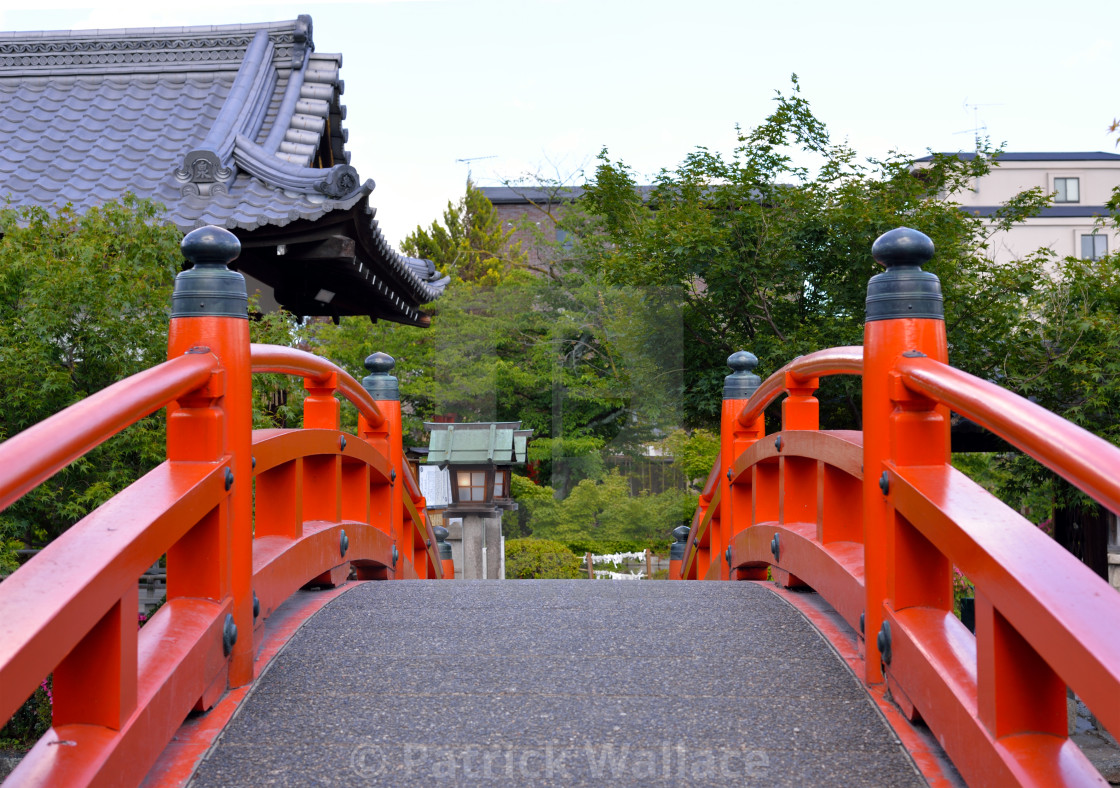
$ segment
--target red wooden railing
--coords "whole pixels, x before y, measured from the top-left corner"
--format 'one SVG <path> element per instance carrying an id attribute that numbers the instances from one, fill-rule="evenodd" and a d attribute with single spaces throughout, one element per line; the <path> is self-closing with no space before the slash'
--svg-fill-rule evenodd
<path id="1" fill-rule="evenodd" d="M 167 461 L 84 518 L 0 584 L 0 720 L 7 720 L 48 674 L 53 673 L 53 724 L 4 785 L 35 786 L 138 785 L 191 709 L 208 709 L 226 689 L 253 681 L 255 644 L 269 615 L 296 590 L 306 585 L 340 585 L 355 571 L 362 579 L 439 578 L 443 572 L 422 497 L 402 455 L 400 402 L 390 397 L 376 401 L 359 382 L 326 360 L 295 349 L 249 344 L 243 280 L 225 267 L 240 249 L 235 238 L 221 229 L 204 228 L 184 238 L 184 252 L 196 265 L 178 279 L 169 337 L 169 361 L 112 386 L 0 444 L 0 506 L 6 506 L 103 441 L 160 408 L 168 408 Z M 305 377 L 304 429 L 251 431 L 250 373 L 278 372 Z M 167 561 L 167 601 L 138 633 L 138 577 L 164 554 Z M 360 411 L 357 436 L 340 432 L 338 391 Z M 380 355 L 369 379 L 375 391 L 388 392 L 392 360 Z"/>
<path id="2" fill-rule="evenodd" d="M 866 683 L 885 685 L 909 719 L 924 719 L 970 785 L 1103 785 L 1101 777 L 1067 735 L 1066 688 L 1070 687 L 1113 734 L 1120 733 L 1120 594 L 1029 522 L 953 468 L 949 461 L 949 411 L 958 412 L 1018 447 L 1115 512 L 1120 511 L 1120 449 L 1012 393 L 948 366 L 944 323 L 935 316 L 912 317 L 906 312 L 928 296 L 895 287 L 896 311 L 867 320 L 864 347 L 834 348 L 797 359 L 763 382 L 749 399 L 732 396 L 724 399 L 721 454 L 702 495 L 677 576 L 690 579 L 765 579 L 768 571 L 780 585 L 814 587 L 859 634 Z M 821 375 L 862 374 L 864 432 L 820 431 L 814 393 Z M 875 256 L 910 281 L 930 277 L 917 267 L 932 254 L 932 243 L 913 231 L 899 229 L 876 242 Z M 952 571 L 956 565 L 976 588 L 976 635 L 968 631 L 953 614 Z M 765 436 L 761 413 L 784 392 L 781 432 Z M 738 353 L 728 361 L 741 382 L 752 362 Z"/>

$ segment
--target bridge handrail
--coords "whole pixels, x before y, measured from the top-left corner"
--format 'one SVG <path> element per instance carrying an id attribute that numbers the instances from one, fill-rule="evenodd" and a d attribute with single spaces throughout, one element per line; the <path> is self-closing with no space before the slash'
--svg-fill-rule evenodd
<path id="1" fill-rule="evenodd" d="M 706 500 L 710 500 L 721 480 L 722 460 L 722 455 L 717 453 L 712 470 L 710 471 L 705 484 L 701 492 L 701 497 Z"/>
<path id="2" fill-rule="evenodd" d="M 1120 482 L 1109 478 L 1107 470 L 1120 468 L 1120 448 L 1036 404 L 998 386 L 931 358 L 918 357 L 914 358 L 902 357 L 896 365 L 907 388 L 936 401 L 1003 438 L 1114 512 L 1120 514 Z"/>
<path id="3" fill-rule="evenodd" d="M 242 283 L 227 269 L 240 247 L 230 232 L 209 226 L 188 234 L 181 247 L 193 266 L 176 279 L 168 337 L 168 361 L 111 386 L 0 444 L 0 509 L 103 441 L 167 405 L 167 460 L 85 517 L 2 583 L 0 593 L 0 719 L 6 719 L 48 673 L 54 673 L 52 728 L 26 755 L 10 781 L 24 785 L 137 784 L 190 709 L 210 709 L 226 688 L 246 686 L 255 679 L 255 633 L 276 608 L 302 585 L 338 586 L 355 570 L 361 580 L 440 577 L 442 568 L 423 498 L 402 454 L 400 410 L 391 357 L 376 353 L 381 397 L 331 362 L 293 348 L 251 344 Z M 307 390 L 302 430 L 252 431 L 252 371 L 300 375 Z M 167 601 L 137 633 L 138 577 L 164 554 L 167 561 Z M 355 437 L 340 432 L 338 390 L 361 412 Z M 65 738 L 73 753 L 54 746 Z"/>
<path id="4" fill-rule="evenodd" d="M 412 471 L 411 466 L 408 462 L 402 462 L 401 467 L 405 489 L 409 494 L 413 501 L 419 501 L 423 496 L 420 490 L 418 482 Z"/>
<path id="5" fill-rule="evenodd" d="M 805 381 L 820 377 L 841 374 L 860 375 L 863 370 L 863 348 L 859 346 L 841 346 L 817 351 L 796 358 L 768 377 L 759 387 L 738 415 L 738 423 L 748 429 L 773 401 L 787 390 L 788 378 Z"/>
<path id="6" fill-rule="evenodd" d="M 218 367 L 217 358 L 209 352 L 187 354 L 167 361 L 111 385 L 39 423 L 0 443 L 0 468 L 9 469 L 0 479 L 0 510 L 4 509 L 75 460 L 118 433 L 206 383 Z"/>
<path id="7" fill-rule="evenodd" d="M 280 346 L 254 343 L 249 346 L 253 373 L 275 373 L 297 375 L 322 381 L 332 374 L 337 374 L 338 389 L 356 407 L 372 428 L 377 429 L 385 425 L 385 418 L 373 399 L 357 380 L 344 370 L 326 359 L 298 349 Z"/>

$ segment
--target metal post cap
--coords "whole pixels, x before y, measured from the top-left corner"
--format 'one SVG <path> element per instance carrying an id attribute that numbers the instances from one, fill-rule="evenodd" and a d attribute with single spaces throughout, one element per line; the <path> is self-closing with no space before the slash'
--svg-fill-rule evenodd
<path id="1" fill-rule="evenodd" d="M 228 264 L 239 256 L 241 248 L 239 240 L 230 231 L 214 226 L 205 226 L 188 233 L 181 242 L 182 254 L 194 267 L 177 274 L 172 297 L 172 318 L 187 317 L 230 317 L 248 319 L 247 296 L 244 278 L 240 273 L 229 270 Z"/>
<path id="2" fill-rule="evenodd" d="M 374 400 L 387 401 L 395 401 L 400 399 L 398 381 L 396 377 L 390 374 L 395 367 L 395 361 L 392 356 L 381 352 L 377 352 L 372 354 L 365 359 L 364 365 L 370 374 L 362 380 L 362 385 Z"/>
<path id="3" fill-rule="evenodd" d="M 684 559 L 684 553 L 688 536 L 690 532 L 690 527 L 683 525 L 676 527 L 672 532 L 675 540 L 670 547 L 670 561 L 679 561 Z"/>
<path id="4" fill-rule="evenodd" d="M 758 359 L 752 353 L 741 350 L 730 355 L 727 360 L 727 366 L 734 371 L 725 378 L 723 399 L 749 399 L 762 383 L 760 377 L 751 371 L 757 367 Z"/>
<path id="5" fill-rule="evenodd" d="M 441 561 L 452 558 L 452 547 L 446 540 L 449 534 L 449 530 L 442 526 L 434 526 L 433 530 L 439 551 L 439 556 Z"/>
<path id="6" fill-rule="evenodd" d="M 939 279 L 934 273 L 922 271 L 921 265 L 932 259 L 935 249 L 931 239 L 919 231 L 904 226 L 882 234 L 872 245 L 872 257 L 888 270 L 871 278 L 868 285 L 866 304 L 866 321 L 906 318 L 919 318 L 944 319 L 943 302 Z"/>
<path id="7" fill-rule="evenodd" d="M 906 227 L 900 227 L 883 234 L 877 238 L 872 247 L 872 255 L 875 260 L 888 269 L 895 266 L 920 266 L 932 259 L 935 249 L 932 240 L 922 232 Z"/>
<path id="8" fill-rule="evenodd" d="M 234 234 L 224 228 L 208 225 L 189 232 L 181 242 L 181 250 L 185 258 L 193 264 L 218 264 L 227 265 L 239 256 L 241 249 L 240 241 Z"/>

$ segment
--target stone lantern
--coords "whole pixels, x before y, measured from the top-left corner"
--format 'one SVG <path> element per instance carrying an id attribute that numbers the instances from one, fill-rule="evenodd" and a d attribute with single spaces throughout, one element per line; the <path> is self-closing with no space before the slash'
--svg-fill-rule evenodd
<path id="1" fill-rule="evenodd" d="M 446 500 L 434 502 L 435 506 L 444 505 L 444 517 L 450 534 L 448 538 L 457 557 L 457 575 L 462 579 L 499 579 L 502 575 L 503 554 L 501 530 L 501 512 L 518 508 L 510 496 L 511 466 L 524 464 L 527 444 L 533 431 L 520 429 L 520 422 L 482 422 L 478 423 L 424 423 L 431 435 L 425 466 L 436 466 L 446 472 Z M 452 526 L 451 518 L 462 518 L 461 530 Z M 433 508 L 433 500 L 428 498 L 428 509 Z"/>

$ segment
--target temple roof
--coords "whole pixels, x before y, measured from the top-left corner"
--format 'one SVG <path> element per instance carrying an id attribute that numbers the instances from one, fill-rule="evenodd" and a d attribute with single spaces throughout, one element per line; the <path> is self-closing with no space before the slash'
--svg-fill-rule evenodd
<path id="1" fill-rule="evenodd" d="M 241 238 L 244 252 L 235 265 L 273 289 L 277 300 L 296 314 L 361 315 L 418 325 L 428 323 L 418 307 L 439 297 L 447 282 L 429 261 L 402 256 L 383 238 L 369 200 L 374 181 L 361 179 L 349 160 L 340 74 L 342 55 L 315 53 L 310 16 L 293 21 L 262 24 L 146 29 L 0 33 L 0 197 L 18 205 L 56 206 L 69 202 L 80 210 L 131 193 L 163 203 L 170 221 L 185 232 L 208 223 L 228 228 Z"/>

